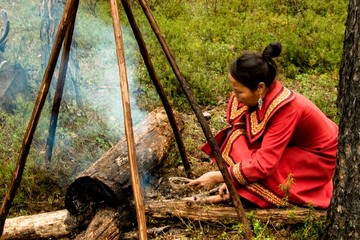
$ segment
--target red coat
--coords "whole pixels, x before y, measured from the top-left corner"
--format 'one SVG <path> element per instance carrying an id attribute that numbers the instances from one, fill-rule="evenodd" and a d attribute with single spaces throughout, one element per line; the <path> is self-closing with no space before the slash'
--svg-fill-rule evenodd
<path id="1" fill-rule="evenodd" d="M 256 109 L 251 112 L 249 108 L 240 102 L 232 94 L 227 109 L 227 120 L 230 126 L 219 132 L 215 137 L 219 145 L 224 159 L 228 165 L 229 172 L 240 196 L 263 208 L 296 205 L 305 206 L 310 205 L 316 208 L 328 208 L 332 194 L 332 178 L 334 173 L 337 147 L 338 126 L 326 117 L 310 100 L 299 94 L 293 92 L 282 86 L 280 82 L 275 81 L 269 89 L 263 101 L 262 109 Z M 207 154 L 211 155 L 211 149 L 207 143 L 202 148 Z"/>

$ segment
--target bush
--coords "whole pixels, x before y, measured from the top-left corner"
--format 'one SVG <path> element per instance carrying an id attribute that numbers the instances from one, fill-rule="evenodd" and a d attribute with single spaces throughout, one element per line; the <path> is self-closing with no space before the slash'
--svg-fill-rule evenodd
<path id="1" fill-rule="evenodd" d="M 298 0 L 286 1 L 273 0 L 271 1 L 230 1 L 221 3 L 205 1 L 176 1 L 176 6 L 171 2 L 151 1 L 150 3 L 158 23 L 176 59 L 179 66 L 190 85 L 198 101 L 202 105 L 215 104 L 220 96 L 225 96 L 230 89 L 227 79 L 227 66 L 243 49 L 258 51 L 262 51 L 269 42 L 276 41 L 281 42 L 283 46 L 283 52 L 278 61 L 281 71 L 285 78 L 296 79 L 297 74 L 332 74 L 338 71 L 341 57 L 344 28 L 346 13 L 346 1 L 331 1 L 326 4 L 315 1 Z M 183 102 L 186 102 L 166 61 L 163 56 L 162 50 L 158 47 L 153 35 L 149 34 L 151 30 L 145 24 L 141 24 L 147 38 L 153 58 L 166 92 L 173 103 L 180 109 L 184 108 Z M 151 84 L 142 74 L 140 80 L 146 84 Z"/>

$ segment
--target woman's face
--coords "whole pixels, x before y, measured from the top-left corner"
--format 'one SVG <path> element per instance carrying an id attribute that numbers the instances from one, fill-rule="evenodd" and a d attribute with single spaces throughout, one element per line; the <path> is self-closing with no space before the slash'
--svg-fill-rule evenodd
<path id="1" fill-rule="evenodd" d="M 233 78 L 231 74 L 229 74 L 229 81 L 233 89 L 234 94 L 238 101 L 248 106 L 253 106 L 257 105 L 258 99 L 259 99 L 259 95 L 258 90 L 256 90 L 254 91 L 249 88 L 245 86 L 241 83 L 237 81 Z"/>

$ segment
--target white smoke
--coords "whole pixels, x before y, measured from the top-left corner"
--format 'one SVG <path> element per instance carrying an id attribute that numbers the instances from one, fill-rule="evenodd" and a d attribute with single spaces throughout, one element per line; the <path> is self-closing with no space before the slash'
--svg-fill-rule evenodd
<path id="1" fill-rule="evenodd" d="M 124 121 L 121 97 L 119 70 L 116 52 L 116 48 L 113 28 L 111 24 L 106 24 L 102 22 L 96 22 L 96 31 L 100 36 L 94 39 L 91 56 L 87 59 L 82 60 L 80 67 L 80 75 L 82 75 L 82 85 L 88 86 L 90 89 L 82 89 L 82 94 L 84 105 L 89 104 L 93 106 L 100 111 L 100 113 L 110 126 L 118 126 L 123 129 Z M 134 125 L 144 118 L 147 113 L 137 107 L 135 96 L 132 93 L 136 90 L 137 80 L 134 72 L 139 61 L 139 54 L 134 54 L 138 49 L 133 50 L 134 46 L 131 42 L 133 35 L 130 28 L 122 27 L 123 40 L 125 53 L 127 74 L 131 107 L 132 120 Z M 95 77 L 92 77 L 91 83 L 87 82 L 89 80 L 84 78 L 84 76 L 90 76 L 91 72 L 84 71 L 92 71 Z M 78 48 L 78 55 L 85 55 L 80 51 L 88 51 Z M 78 34 L 80 39 L 82 34 Z M 91 32 L 95 29 L 89 29 Z"/>

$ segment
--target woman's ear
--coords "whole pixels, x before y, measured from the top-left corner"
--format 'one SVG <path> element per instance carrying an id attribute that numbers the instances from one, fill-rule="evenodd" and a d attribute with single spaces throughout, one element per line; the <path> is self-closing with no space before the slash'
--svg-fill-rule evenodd
<path id="1" fill-rule="evenodd" d="M 263 92 L 264 92 L 266 88 L 266 86 L 264 82 L 260 82 L 258 85 L 257 90 L 260 94 L 261 96 Z"/>

